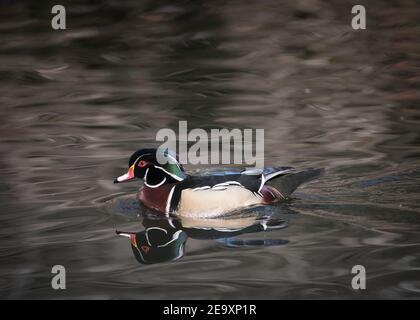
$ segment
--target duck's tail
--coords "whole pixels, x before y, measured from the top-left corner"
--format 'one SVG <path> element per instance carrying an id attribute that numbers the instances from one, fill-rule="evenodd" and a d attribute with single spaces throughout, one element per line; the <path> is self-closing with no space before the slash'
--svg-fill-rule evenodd
<path id="1" fill-rule="evenodd" d="M 317 169 L 311 169 L 313 168 L 294 173 L 289 173 L 284 175 L 280 175 L 272 178 L 267 184 L 272 186 L 276 188 L 284 197 L 288 197 L 302 184 L 320 177 L 326 172 L 323 168 Z"/>

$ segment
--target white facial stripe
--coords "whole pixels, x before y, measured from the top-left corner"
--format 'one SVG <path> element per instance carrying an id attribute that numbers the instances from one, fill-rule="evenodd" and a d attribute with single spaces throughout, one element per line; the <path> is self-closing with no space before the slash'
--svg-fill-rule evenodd
<path id="1" fill-rule="evenodd" d="M 170 158 L 176 163 L 178 163 L 178 160 L 174 157 L 168 153 L 168 154 L 165 155 Z"/>
<path id="2" fill-rule="evenodd" d="M 144 178 L 144 182 L 146 186 L 152 188 L 156 188 L 162 185 L 166 182 L 166 177 L 164 177 L 164 179 L 159 183 L 155 185 L 151 185 L 147 183 L 147 176 L 149 169 L 148 167 L 146 170 L 146 172 Z"/>
<path id="3" fill-rule="evenodd" d="M 173 178 L 178 181 L 180 181 L 184 180 L 184 179 L 173 174 L 169 172 L 163 168 L 159 166 L 154 165 L 154 167 L 159 169 L 163 171 L 169 175 Z M 143 157 L 150 155 L 152 155 L 151 153 L 147 153 L 147 154 L 142 155 L 137 158 L 134 162 L 135 163 L 140 159 Z M 179 162 L 172 156 L 168 154 L 167 156 L 173 159 L 176 164 Z"/>
<path id="4" fill-rule="evenodd" d="M 144 154 L 138 157 L 134 162 L 135 163 L 140 159 L 143 157 L 150 155 L 153 155 L 151 153 L 148 153 Z"/>
<path id="5" fill-rule="evenodd" d="M 159 166 L 154 165 L 154 167 L 163 171 L 167 174 L 171 176 L 173 178 L 178 181 L 180 181 L 184 180 L 184 179 L 173 174 L 169 172 L 163 168 Z"/>
<path id="6" fill-rule="evenodd" d="M 156 188 L 162 185 L 166 182 L 166 177 L 164 177 L 164 179 L 159 183 L 155 185 L 151 185 L 146 182 L 146 181 L 144 182 L 146 186 L 152 188 Z"/>

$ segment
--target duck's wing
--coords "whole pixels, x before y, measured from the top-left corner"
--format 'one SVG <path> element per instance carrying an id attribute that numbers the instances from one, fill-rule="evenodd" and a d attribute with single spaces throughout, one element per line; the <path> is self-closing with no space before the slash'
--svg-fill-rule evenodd
<path id="1" fill-rule="evenodd" d="M 242 171 L 241 174 L 244 178 L 241 180 L 245 180 L 252 181 L 252 188 L 249 189 L 259 194 L 262 196 L 261 191 L 264 185 L 269 181 L 276 178 L 287 175 L 293 172 L 294 168 L 290 167 L 267 167 L 269 168 L 258 169 L 254 169 Z M 258 184 L 256 187 L 254 180 L 245 177 L 257 177 Z"/>
<path id="2" fill-rule="evenodd" d="M 190 181 L 186 181 L 181 185 L 185 188 L 190 188 L 196 191 L 200 190 L 204 190 L 221 191 L 226 189 L 232 186 L 237 186 L 245 188 L 253 192 L 258 192 L 260 188 L 262 180 L 264 180 L 262 173 L 256 174 L 250 174 L 242 172 L 238 172 L 234 173 L 230 172 L 223 175 L 199 176 L 191 177 Z"/>

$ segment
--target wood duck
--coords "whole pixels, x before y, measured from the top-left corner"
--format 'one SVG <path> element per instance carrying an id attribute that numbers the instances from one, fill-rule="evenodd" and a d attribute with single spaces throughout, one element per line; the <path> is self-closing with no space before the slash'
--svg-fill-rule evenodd
<path id="1" fill-rule="evenodd" d="M 189 175 L 185 172 L 176 155 L 166 152 L 157 154 L 158 149 L 142 149 L 135 152 L 129 159 L 128 172 L 115 179 L 114 183 L 119 183 L 139 178 L 144 181 L 144 185 L 139 191 L 139 200 L 147 207 L 169 215 L 175 215 L 194 218 L 217 217 L 236 210 L 254 205 L 270 204 L 287 199 L 294 190 L 301 184 L 318 177 L 323 173 L 323 169 L 313 169 L 297 172 L 291 167 L 274 167 L 239 171 L 235 172 L 227 171 L 201 175 Z"/>

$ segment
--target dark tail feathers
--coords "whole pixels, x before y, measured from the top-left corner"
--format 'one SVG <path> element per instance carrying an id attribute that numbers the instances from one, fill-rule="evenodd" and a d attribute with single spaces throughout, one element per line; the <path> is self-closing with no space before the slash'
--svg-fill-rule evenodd
<path id="1" fill-rule="evenodd" d="M 271 185 L 280 191 L 285 197 L 289 197 L 300 185 L 304 183 L 315 179 L 323 175 L 325 172 L 324 168 L 318 169 L 312 169 L 312 168 L 304 171 L 282 175 L 274 178 L 269 182 L 267 184 Z"/>

